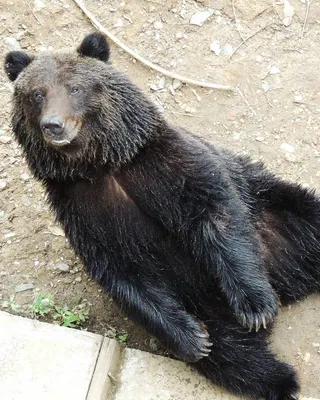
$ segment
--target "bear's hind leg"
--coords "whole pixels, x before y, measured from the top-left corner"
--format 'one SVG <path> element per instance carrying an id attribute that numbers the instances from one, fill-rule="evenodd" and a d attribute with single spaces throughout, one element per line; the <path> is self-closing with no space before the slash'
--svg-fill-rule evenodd
<path id="1" fill-rule="evenodd" d="M 215 318 L 214 323 L 209 321 L 206 322 L 210 336 L 210 339 L 213 344 L 209 357 L 203 359 L 192 365 L 202 374 L 215 383 L 238 395 L 247 396 L 255 399 L 276 400 L 294 400 L 299 389 L 299 385 L 295 371 L 292 367 L 282 362 L 278 361 L 268 348 L 266 342 L 267 334 L 265 331 L 253 332 L 249 332 L 233 323 L 232 319 L 225 316 L 219 316 L 219 320 Z"/>
<path id="2" fill-rule="evenodd" d="M 265 267 L 268 271 L 272 285 L 279 296 L 283 304 L 289 303 L 320 290 L 320 200 L 314 193 L 295 184 L 277 180 L 269 180 L 266 184 L 266 190 L 259 190 L 259 200 L 263 206 L 258 216 L 256 224 L 261 240 L 265 263 Z"/>

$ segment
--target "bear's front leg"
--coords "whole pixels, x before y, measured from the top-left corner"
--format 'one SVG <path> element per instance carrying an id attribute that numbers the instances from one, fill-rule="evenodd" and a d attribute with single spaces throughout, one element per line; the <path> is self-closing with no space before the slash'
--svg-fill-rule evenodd
<path id="1" fill-rule="evenodd" d="M 220 287 L 239 322 L 246 327 L 257 330 L 262 326 L 265 328 L 272 323 L 278 311 L 277 299 L 266 274 L 263 269 L 259 246 L 250 230 L 250 226 L 245 219 L 240 220 L 240 209 L 226 225 L 223 217 L 220 222 L 218 215 L 211 216 L 207 215 L 205 219 L 200 219 L 193 223 L 193 229 L 189 234 L 189 241 L 192 245 L 192 252 L 206 270 L 208 275 L 219 282 Z"/>
<path id="2" fill-rule="evenodd" d="M 115 275 L 114 272 L 104 285 L 106 289 L 122 309 L 134 320 L 140 324 L 151 334 L 155 336 L 179 358 L 187 362 L 195 362 L 209 355 L 211 345 L 208 333 L 204 324 L 193 316 L 186 312 L 163 282 L 161 282 L 161 288 L 158 287 L 159 282 L 151 281 L 140 276 L 134 275 L 127 271 L 121 277 L 119 271 Z"/>

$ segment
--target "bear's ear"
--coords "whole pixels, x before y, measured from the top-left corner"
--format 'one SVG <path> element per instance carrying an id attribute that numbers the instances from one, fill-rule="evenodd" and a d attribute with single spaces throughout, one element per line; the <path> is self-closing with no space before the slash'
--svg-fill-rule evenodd
<path id="1" fill-rule="evenodd" d="M 21 73 L 23 69 L 29 65 L 33 59 L 33 57 L 23 52 L 19 51 L 13 51 L 9 53 L 8 53 L 5 58 L 4 68 L 7 75 L 11 81 L 15 81 L 20 73 Z"/>
<path id="2" fill-rule="evenodd" d="M 77 50 L 80 55 L 89 57 L 96 58 L 102 61 L 107 62 L 109 58 L 110 50 L 109 45 L 105 37 L 102 33 L 98 32 L 94 32 L 86 36 Z"/>

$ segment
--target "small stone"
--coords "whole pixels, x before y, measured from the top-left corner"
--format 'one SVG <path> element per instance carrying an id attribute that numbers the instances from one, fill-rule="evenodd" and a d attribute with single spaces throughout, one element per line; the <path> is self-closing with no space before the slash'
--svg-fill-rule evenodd
<path id="1" fill-rule="evenodd" d="M 28 181 L 30 178 L 30 176 L 26 173 L 22 173 L 24 174 L 21 174 L 20 178 L 24 181 Z"/>
<path id="2" fill-rule="evenodd" d="M 216 54 L 217 55 L 219 55 L 220 54 L 222 50 L 220 45 L 220 41 L 218 40 L 213 41 L 210 45 L 210 50 Z"/>
<path id="3" fill-rule="evenodd" d="M 205 11 L 200 11 L 193 14 L 190 20 L 190 24 L 200 26 L 202 26 L 205 21 L 213 14 L 214 10 L 210 8 Z"/>
<path id="4" fill-rule="evenodd" d="M 79 283 L 83 280 L 82 279 L 79 275 L 79 277 L 76 277 L 74 281 L 75 282 Z"/>
<path id="5" fill-rule="evenodd" d="M 264 137 L 260 136 L 258 136 L 254 139 L 259 142 L 263 142 L 264 141 Z"/>
<path id="6" fill-rule="evenodd" d="M 41 11 L 44 7 L 45 9 L 45 5 L 43 1 L 41 0 L 35 0 L 34 3 L 33 12 L 36 12 L 34 13 Z"/>
<path id="7" fill-rule="evenodd" d="M 60 236 L 64 237 L 65 235 L 64 231 L 59 227 L 57 226 L 52 226 L 48 228 L 50 232 L 51 233 L 55 236 Z"/>
<path id="8" fill-rule="evenodd" d="M 176 79 L 174 79 L 172 83 L 172 86 L 174 90 L 176 90 L 181 87 L 182 84 L 180 80 Z"/>
<path id="9" fill-rule="evenodd" d="M 280 147 L 281 149 L 282 150 L 290 153 L 294 153 L 294 147 L 291 145 L 287 143 L 283 143 L 283 145 L 282 143 Z"/>
<path id="10" fill-rule="evenodd" d="M 4 190 L 7 186 L 7 185 L 6 181 L 2 180 L 0 180 L 0 191 Z"/>
<path id="11" fill-rule="evenodd" d="M 304 362 L 307 363 L 310 361 L 311 354 L 307 352 L 304 357 Z"/>
<path id="12" fill-rule="evenodd" d="M 233 52 L 233 48 L 231 44 L 227 43 L 223 46 L 223 53 L 227 55 L 231 55 Z"/>
<path id="13" fill-rule="evenodd" d="M 159 342 L 156 338 L 152 337 L 149 342 L 149 347 L 152 349 L 150 350 L 157 351 L 159 348 Z"/>
<path id="14" fill-rule="evenodd" d="M 15 292 L 17 293 L 25 291 L 34 289 L 34 284 L 30 283 L 22 283 L 24 284 L 17 285 L 15 288 Z"/>
<path id="15" fill-rule="evenodd" d="M 117 23 L 112 26 L 116 28 L 118 27 L 122 27 L 123 25 L 123 20 L 120 18 L 118 18 Z"/>
<path id="16" fill-rule="evenodd" d="M 279 68 L 275 66 L 271 66 L 270 71 L 269 69 L 269 73 L 272 75 L 275 74 L 279 74 L 280 72 Z"/>
<path id="17" fill-rule="evenodd" d="M 163 28 L 163 23 L 160 21 L 156 21 L 154 24 L 155 29 L 162 30 Z"/>
<path id="18" fill-rule="evenodd" d="M 68 272 L 70 268 L 67 264 L 63 263 L 58 263 L 54 265 L 54 268 L 59 270 L 63 272 Z"/>
<path id="19" fill-rule="evenodd" d="M 7 144 L 11 142 L 12 138 L 9 136 L 2 135 L 1 137 L 0 135 L 0 143 L 5 144 Z"/>
<path id="20" fill-rule="evenodd" d="M 297 94 L 296 96 L 295 94 L 294 101 L 296 103 L 301 103 L 303 100 L 303 96 L 301 94 Z"/>
<path id="21" fill-rule="evenodd" d="M 20 50 L 20 45 L 18 41 L 15 38 L 11 37 L 5 37 L 3 40 L 4 44 L 5 44 L 9 51 L 16 51 Z"/>
<path id="22" fill-rule="evenodd" d="M 117 332 L 115 328 L 111 327 L 110 327 L 105 333 L 106 336 L 111 338 L 115 338 L 117 334 Z"/>
<path id="23" fill-rule="evenodd" d="M 181 32 L 179 32 L 176 34 L 176 38 L 178 39 L 182 39 L 184 36 L 185 35 Z"/>
<path id="24" fill-rule="evenodd" d="M 27 195 L 23 195 L 21 198 L 21 202 L 25 207 L 29 207 L 31 206 L 31 202 L 28 196 Z"/>

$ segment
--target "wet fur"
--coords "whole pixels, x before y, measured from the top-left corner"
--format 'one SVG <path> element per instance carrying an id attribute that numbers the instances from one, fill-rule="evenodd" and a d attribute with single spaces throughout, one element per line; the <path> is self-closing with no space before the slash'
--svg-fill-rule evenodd
<path id="1" fill-rule="evenodd" d="M 194 362 L 193 366 L 215 383 L 237 394 L 270 400 L 290 400 L 300 388 L 293 368 L 277 360 L 268 348 L 266 340 L 270 330 L 249 331 L 239 323 L 246 324 L 254 316 L 276 312 L 274 305 L 275 295 L 283 304 L 295 301 L 320 289 L 320 202 L 315 194 L 294 184 L 283 181 L 266 171 L 263 165 L 218 149 L 211 144 L 167 123 L 140 91 L 127 79 L 113 69 L 101 52 L 104 39 L 98 35 L 92 39 L 97 52 L 91 50 L 89 37 L 79 49 L 79 54 L 43 55 L 35 58 L 16 81 L 13 106 L 13 131 L 23 150 L 32 173 L 45 185 L 50 203 L 58 221 L 62 224 L 73 248 L 83 260 L 89 272 L 106 290 L 132 319 L 140 323 L 181 359 Z M 30 103 L 30 82 L 36 74 L 38 81 L 48 87 L 69 79 L 75 72 L 86 76 L 86 98 L 76 111 L 82 125 L 73 148 L 55 149 L 45 144 L 38 126 L 41 110 Z M 43 57 L 53 59 L 53 70 L 49 72 Z"/>

